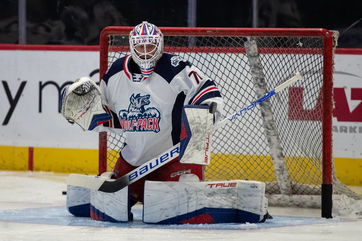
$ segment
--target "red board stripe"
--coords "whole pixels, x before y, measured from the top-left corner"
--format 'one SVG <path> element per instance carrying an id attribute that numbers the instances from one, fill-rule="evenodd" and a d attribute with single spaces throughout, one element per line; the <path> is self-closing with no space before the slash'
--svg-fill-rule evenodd
<path id="1" fill-rule="evenodd" d="M 33 171 L 34 167 L 34 147 L 29 147 L 28 150 L 28 169 L 29 171 Z"/>

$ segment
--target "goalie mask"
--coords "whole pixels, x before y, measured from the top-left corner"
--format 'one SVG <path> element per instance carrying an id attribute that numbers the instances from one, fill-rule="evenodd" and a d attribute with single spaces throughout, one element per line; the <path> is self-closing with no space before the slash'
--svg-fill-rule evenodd
<path id="1" fill-rule="evenodd" d="M 145 21 L 135 27 L 130 33 L 130 37 L 129 38 L 131 54 L 132 58 L 137 64 L 140 68 L 143 76 L 148 77 L 152 74 L 157 61 L 159 60 L 163 53 L 163 35 L 157 26 L 154 25 Z"/>

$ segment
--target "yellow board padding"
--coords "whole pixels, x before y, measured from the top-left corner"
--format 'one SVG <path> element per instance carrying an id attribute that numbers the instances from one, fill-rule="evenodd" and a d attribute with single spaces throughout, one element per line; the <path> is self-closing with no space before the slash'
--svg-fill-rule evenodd
<path id="1" fill-rule="evenodd" d="M 96 174 L 98 173 L 98 150 L 82 149 L 55 148 L 33 147 L 33 171 L 44 171 L 64 173 L 73 173 Z M 0 170 L 17 170 L 22 171 L 29 170 L 29 147 L 5 146 L 0 146 Z"/>
<path id="2" fill-rule="evenodd" d="M 21 171 L 28 170 L 28 152 L 29 148 L 28 147 L 6 146 L 0 146 L 0 170 L 10 170 Z"/>
<path id="3" fill-rule="evenodd" d="M 265 182 L 272 182 L 277 180 L 275 172 L 274 165 L 270 156 L 233 154 L 212 154 L 211 159 L 211 164 L 205 167 L 205 176 L 206 180 L 219 180 L 240 179 L 257 180 Z M 289 178 L 291 181 L 304 184 L 321 184 L 321 175 L 320 166 L 316 160 L 300 157 L 285 157 Z"/>
<path id="4" fill-rule="evenodd" d="M 348 158 L 334 158 L 334 164 L 337 178 L 343 182 L 344 184 L 354 186 L 362 186 L 362 159 Z"/>
<path id="5" fill-rule="evenodd" d="M 207 180 L 216 180 L 239 179 L 258 180 L 268 182 L 276 181 L 276 176 L 274 172 L 274 166 L 270 156 L 231 154 L 212 154 L 211 164 L 205 167 L 205 176 Z M 34 171 L 46 171 L 64 173 L 75 173 L 98 174 L 98 150 L 86 149 L 54 148 L 34 147 L 33 152 L 33 161 Z M 310 184 L 321 184 L 321 178 L 320 165 L 314 160 L 298 157 L 285 157 L 289 176 L 291 180 L 299 183 Z M 29 147 L 5 146 L 0 146 L 0 170 L 28 170 L 29 151 Z M 362 186 L 362 159 L 350 158 L 334 158 L 334 164 L 337 176 L 341 181 L 347 185 Z M 114 164 L 118 156 L 118 152 L 113 152 Z M 112 166 L 108 166 L 108 170 L 111 170 Z"/>
<path id="6" fill-rule="evenodd" d="M 206 180 L 217 180 L 240 179 L 257 180 L 265 182 L 271 182 L 276 181 L 275 169 L 270 156 L 251 155 L 231 154 L 212 154 L 211 164 L 205 167 L 205 176 Z M 318 185 L 322 183 L 321 166 L 318 160 L 311 159 L 300 157 L 285 157 L 290 180 L 297 183 Z M 362 159 L 352 158 L 334 158 L 334 165 L 337 178 L 345 184 L 353 186 L 362 186 Z"/>
<path id="7" fill-rule="evenodd" d="M 223 180 L 242 179 L 257 180 L 271 182 L 276 180 L 276 177 L 274 173 L 272 168 L 268 168 L 269 172 L 265 172 L 262 168 L 268 166 L 268 167 L 272 166 L 271 158 L 269 157 L 261 158 L 256 155 L 227 154 L 211 154 L 211 161 L 209 165 L 205 167 L 205 179 L 209 181 L 216 180 Z M 256 168 L 252 173 L 250 168 L 252 166 Z"/>
<path id="8" fill-rule="evenodd" d="M 108 149 L 107 152 L 107 171 L 112 171 L 119 157 L 119 150 L 114 150 Z"/>
<path id="9" fill-rule="evenodd" d="M 34 171 L 48 171 L 64 173 L 73 173 L 94 174 L 98 174 L 98 150 L 80 149 L 51 148 L 46 148 L 38 147 L 34 149 Z"/>

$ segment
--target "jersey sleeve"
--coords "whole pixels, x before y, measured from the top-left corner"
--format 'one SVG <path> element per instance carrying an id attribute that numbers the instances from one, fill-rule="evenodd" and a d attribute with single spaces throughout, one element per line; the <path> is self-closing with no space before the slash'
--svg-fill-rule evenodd
<path id="1" fill-rule="evenodd" d="M 216 116 L 218 121 L 223 114 L 223 110 L 224 104 L 222 96 L 220 91 L 214 81 L 209 78 L 209 77 L 196 67 L 189 63 L 184 65 L 184 69 L 177 74 L 174 79 L 172 84 L 180 91 L 183 91 L 186 97 L 184 104 L 187 105 L 209 105 L 213 102 L 217 103 Z"/>
<path id="2" fill-rule="evenodd" d="M 120 122 L 116 112 L 113 111 L 111 106 L 109 103 L 109 94 L 107 85 L 105 81 L 101 80 L 100 83 L 100 88 L 102 103 L 103 109 L 112 117 L 110 120 L 103 123 L 95 128 L 94 131 L 99 132 L 105 131 L 110 132 L 118 133 L 119 134 L 123 132 L 121 128 Z"/>
<path id="3" fill-rule="evenodd" d="M 104 110 L 112 117 L 110 120 L 103 123 L 93 130 L 99 132 L 104 131 L 118 133 L 118 134 L 123 133 L 123 131 L 121 127 L 120 121 L 112 103 L 113 103 L 111 98 L 110 95 L 109 83 L 112 78 L 123 69 L 123 65 L 125 60 L 125 58 L 120 58 L 114 62 L 105 75 L 104 75 L 99 84 L 101 93 L 102 103 Z"/>
<path id="4" fill-rule="evenodd" d="M 197 68 L 192 65 L 186 67 L 184 71 L 184 80 L 186 83 L 189 82 L 188 84 L 189 88 L 186 92 L 186 98 L 187 104 L 192 105 L 200 105 L 205 104 L 209 102 L 213 99 L 217 99 L 221 98 L 221 94 L 218 88 L 213 80 L 212 80 Z"/>

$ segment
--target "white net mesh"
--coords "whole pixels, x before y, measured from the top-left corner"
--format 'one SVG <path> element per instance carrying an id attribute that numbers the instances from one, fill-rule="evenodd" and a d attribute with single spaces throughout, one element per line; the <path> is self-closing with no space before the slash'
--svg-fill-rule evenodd
<path id="1" fill-rule="evenodd" d="M 304 36 L 302 32 L 280 35 L 272 31 L 254 36 L 250 36 L 243 34 L 236 34 L 212 36 L 192 36 L 187 33 L 178 33 L 177 36 L 169 35 L 164 31 L 165 38 L 165 48 L 167 52 L 178 54 L 196 66 L 217 83 L 225 100 L 225 113 L 231 114 L 256 100 L 266 90 L 270 90 L 287 80 L 297 72 L 301 73 L 304 79 L 275 96 L 264 106 L 260 105 L 217 131 L 213 136 L 211 162 L 205 169 L 206 180 L 230 180 L 235 179 L 264 181 L 268 184 L 266 190 L 268 194 L 281 194 L 280 187 L 286 183 L 280 183 L 280 174 L 275 166 L 276 157 L 271 154 L 275 146 L 269 139 L 274 136 L 278 143 L 278 156 L 286 172 L 284 180 L 288 185 L 288 193 L 282 194 L 309 195 L 320 195 L 323 176 L 323 152 L 327 145 L 323 145 L 323 134 L 331 129 L 323 129 L 323 118 L 332 118 L 325 115 L 322 103 L 327 101 L 331 104 L 332 100 L 324 97 L 323 87 L 326 67 L 332 75 L 333 68 L 332 63 L 328 66 L 325 61 L 325 44 L 323 36 Z M 108 68 L 114 60 L 128 54 L 128 37 L 126 32 L 108 35 L 108 46 L 101 51 L 107 51 L 107 64 L 104 69 Z M 108 144 L 107 163 L 108 169 L 112 169 L 125 140 L 122 136 L 108 135 Z M 257 48 L 256 57 L 244 46 L 253 41 Z"/>

